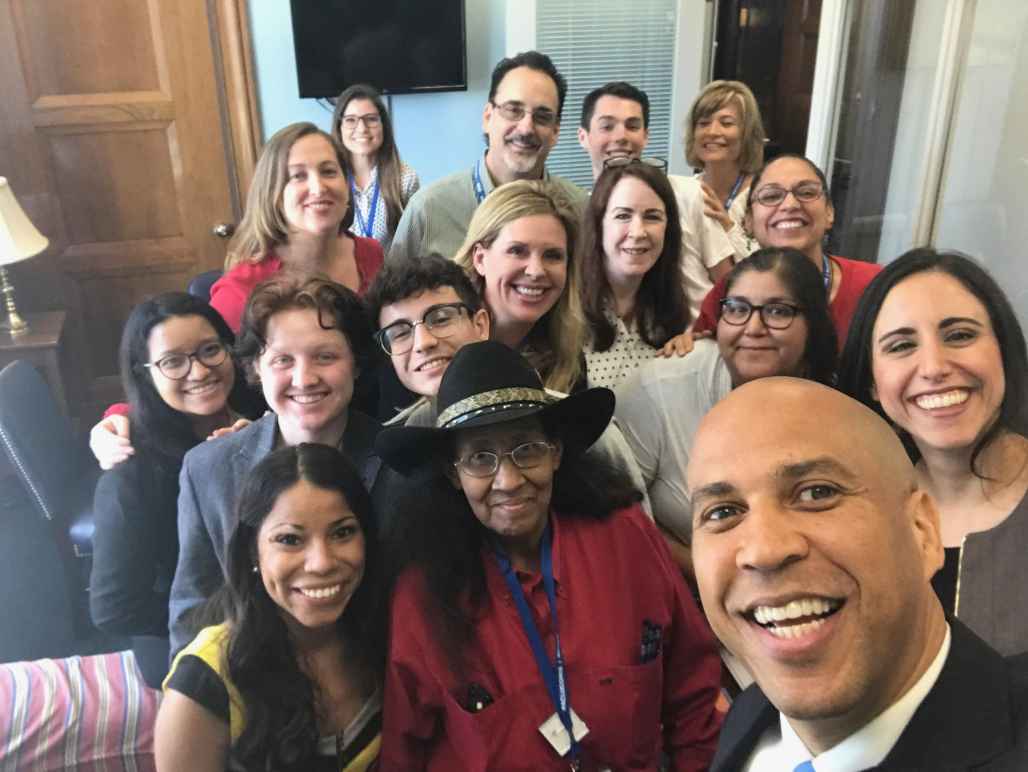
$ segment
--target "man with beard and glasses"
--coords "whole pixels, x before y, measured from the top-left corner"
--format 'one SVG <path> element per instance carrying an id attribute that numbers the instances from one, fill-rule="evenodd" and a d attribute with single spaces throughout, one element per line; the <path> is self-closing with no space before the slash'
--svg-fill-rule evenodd
<path id="1" fill-rule="evenodd" d="M 402 216 L 389 252 L 389 260 L 394 261 L 436 253 L 452 258 L 462 243 L 472 216 L 479 203 L 496 187 L 515 180 L 548 178 L 557 183 L 576 206 L 584 208 L 586 193 L 569 181 L 548 175 L 544 166 L 546 158 L 558 139 L 561 115 L 567 88 L 566 82 L 547 55 L 534 51 L 528 51 L 500 61 L 493 71 L 488 101 L 484 109 L 482 124 L 488 148 L 473 166 L 443 178 L 414 194 Z"/>

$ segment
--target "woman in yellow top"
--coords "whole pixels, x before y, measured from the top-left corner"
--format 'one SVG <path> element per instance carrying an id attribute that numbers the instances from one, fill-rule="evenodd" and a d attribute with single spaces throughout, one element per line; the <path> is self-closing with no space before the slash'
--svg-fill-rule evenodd
<path id="1" fill-rule="evenodd" d="M 224 623 L 202 629 L 194 641 L 177 655 L 167 678 L 155 736 L 156 765 L 162 770 L 196 772 L 231 769 L 258 769 L 362 772 L 376 760 L 380 746 L 382 641 L 369 567 L 374 566 L 371 504 L 359 476 L 338 450 L 324 445 L 302 444 L 276 450 L 260 462 L 250 473 L 239 502 L 239 523 L 229 543 L 226 584 L 211 608 L 224 612 Z"/>

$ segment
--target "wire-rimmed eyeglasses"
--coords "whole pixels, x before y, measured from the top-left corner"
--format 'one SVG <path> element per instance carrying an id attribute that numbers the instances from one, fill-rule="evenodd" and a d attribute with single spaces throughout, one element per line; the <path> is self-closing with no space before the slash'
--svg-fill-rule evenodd
<path id="1" fill-rule="evenodd" d="M 510 457 L 513 464 L 520 469 L 529 469 L 539 466 L 556 447 L 553 443 L 539 440 L 523 443 L 509 451 L 499 452 L 488 450 L 476 450 L 457 460 L 453 465 L 470 476 L 482 478 L 496 475 L 503 457 Z"/>

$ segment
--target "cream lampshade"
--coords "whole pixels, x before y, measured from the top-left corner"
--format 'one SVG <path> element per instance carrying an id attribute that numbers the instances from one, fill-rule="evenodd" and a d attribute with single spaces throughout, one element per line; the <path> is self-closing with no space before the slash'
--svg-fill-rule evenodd
<path id="1" fill-rule="evenodd" d="M 10 283 L 6 269 L 7 265 L 35 256 L 47 248 L 49 242 L 35 227 L 26 215 L 15 197 L 6 177 L 0 177 L 0 292 L 3 296 L 7 314 L 7 322 L 0 322 L 0 328 L 9 329 L 12 334 L 25 332 L 29 327 L 16 311 L 14 299 L 14 288 Z"/>

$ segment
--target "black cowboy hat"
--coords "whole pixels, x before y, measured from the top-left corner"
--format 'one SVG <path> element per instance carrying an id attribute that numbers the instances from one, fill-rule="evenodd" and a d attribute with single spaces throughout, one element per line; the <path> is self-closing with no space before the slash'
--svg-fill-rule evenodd
<path id="1" fill-rule="evenodd" d="M 466 344 L 453 357 L 442 378 L 436 401 L 438 412 L 434 427 L 392 427 L 383 430 L 376 439 L 376 451 L 386 463 L 404 475 L 410 476 L 439 461 L 441 453 L 448 453 L 454 430 L 504 423 L 528 416 L 537 417 L 547 433 L 562 443 L 565 457 L 583 452 L 599 438 L 608 425 L 614 412 L 615 400 L 613 392 L 605 388 L 592 388 L 561 398 L 546 392 L 539 376 L 522 356 L 503 344 L 493 341 Z"/>

